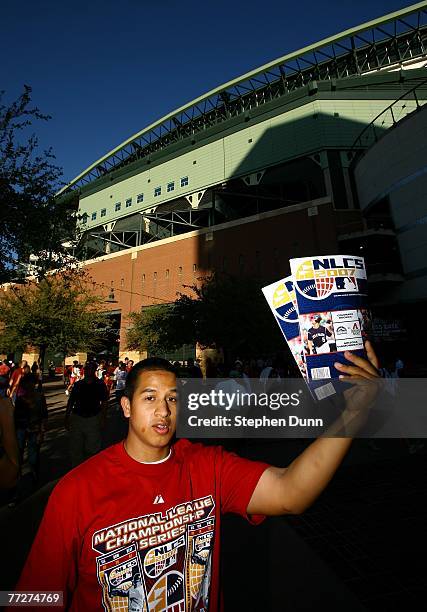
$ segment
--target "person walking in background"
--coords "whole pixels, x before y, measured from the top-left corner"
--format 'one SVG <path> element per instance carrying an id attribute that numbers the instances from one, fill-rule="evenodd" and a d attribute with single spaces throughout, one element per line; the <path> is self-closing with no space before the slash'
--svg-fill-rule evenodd
<path id="1" fill-rule="evenodd" d="M 35 375 L 31 373 L 24 375 L 21 379 L 19 387 L 20 391 L 16 398 L 14 416 L 16 432 L 20 454 L 21 466 L 23 461 L 25 448 L 27 445 L 28 451 L 28 463 L 30 467 L 32 476 L 36 483 L 39 478 L 39 470 L 40 448 L 43 441 L 48 415 L 46 399 L 39 386 L 39 378 Z"/>
<path id="2" fill-rule="evenodd" d="M 42 371 L 40 367 L 39 366 L 38 362 L 35 361 L 32 366 L 31 368 L 31 372 L 35 377 L 37 381 L 37 386 L 41 392 L 42 388 Z"/>
<path id="3" fill-rule="evenodd" d="M 104 384 L 106 385 L 108 392 L 108 396 L 110 396 L 111 390 L 113 386 L 114 380 L 114 367 L 112 362 L 110 361 L 106 366 L 106 372 L 104 378 Z"/>
<path id="4" fill-rule="evenodd" d="M 127 367 L 126 362 L 122 361 L 119 361 L 118 365 L 115 368 L 113 372 L 113 387 L 114 391 L 116 389 L 117 379 L 117 375 L 120 369 L 123 364 Z"/>
<path id="5" fill-rule="evenodd" d="M 68 386 L 65 392 L 67 396 L 68 395 L 69 395 L 74 385 L 81 377 L 81 371 L 80 366 L 77 360 L 74 360 L 73 363 L 70 374 L 70 381 Z"/>
<path id="6" fill-rule="evenodd" d="M 127 367 L 125 363 L 121 363 L 118 370 L 116 374 L 116 384 L 115 397 L 118 404 L 118 408 L 120 409 L 120 405 L 121 397 L 123 397 L 126 384 L 126 380 L 128 375 Z"/>
<path id="7" fill-rule="evenodd" d="M 14 424 L 13 413 L 13 406 L 10 399 L 0 396 L 0 489 L 10 489 L 14 487 L 16 483 L 19 471 L 19 452 Z"/>
<path id="8" fill-rule="evenodd" d="M 10 396 L 12 400 L 13 404 L 15 404 L 17 399 L 23 392 L 22 388 L 21 383 L 25 375 L 30 375 L 31 371 L 26 361 L 25 364 L 21 369 L 21 372 L 19 376 L 17 376 L 17 382 L 12 387 L 12 381 L 13 373 L 10 382 L 11 389 L 10 390 Z"/>
<path id="9" fill-rule="evenodd" d="M 105 360 L 102 360 L 98 366 L 96 372 L 96 377 L 100 380 L 104 381 L 105 377 L 107 373 L 106 364 Z"/>
<path id="10" fill-rule="evenodd" d="M 0 363 L 0 397 L 7 398 L 7 392 L 9 385 L 10 372 L 10 368 L 6 359 Z"/>
<path id="11" fill-rule="evenodd" d="M 97 366 L 95 362 L 87 362 L 84 369 L 84 378 L 73 385 L 66 409 L 65 426 L 70 432 L 70 447 L 72 467 L 76 466 L 89 457 L 99 452 L 101 448 L 101 430 L 105 424 L 108 396 L 108 391 L 106 385 L 96 377 L 96 370 Z"/>
<path id="12" fill-rule="evenodd" d="M 26 360 L 22 360 L 19 366 L 13 370 L 10 377 L 9 386 L 9 395 L 14 403 L 14 401 L 18 386 L 22 376 L 26 371 L 27 367 L 29 373 L 29 369 L 28 364 Z"/>

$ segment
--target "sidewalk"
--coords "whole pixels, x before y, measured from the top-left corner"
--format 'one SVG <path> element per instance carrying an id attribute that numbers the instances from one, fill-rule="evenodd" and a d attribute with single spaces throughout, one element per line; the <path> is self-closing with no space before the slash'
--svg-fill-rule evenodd
<path id="1" fill-rule="evenodd" d="M 356 440 L 348 456 L 330 484 L 313 506 L 302 515 L 282 519 L 334 573 L 365 607 L 372 612 L 390 611 L 409 612 L 425 608 L 427 600 L 427 580 L 425 570 L 425 552 L 427 545 L 427 530 L 425 516 L 427 504 L 427 453 L 410 455 L 402 440 L 377 440 L 379 451 L 373 451 L 366 440 Z M 278 465 L 285 444 L 274 441 L 249 453 Z M 295 455 L 299 450 L 297 446 L 303 442 L 290 441 L 294 446 Z M 307 588 L 312 589 L 313 585 L 308 577 Z M 310 577 L 311 571 L 308 566 L 307 572 Z"/>

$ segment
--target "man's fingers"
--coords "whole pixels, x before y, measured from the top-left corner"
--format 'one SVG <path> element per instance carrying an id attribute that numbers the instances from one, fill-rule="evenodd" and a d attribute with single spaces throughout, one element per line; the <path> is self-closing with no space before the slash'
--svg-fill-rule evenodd
<path id="1" fill-rule="evenodd" d="M 376 367 L 369 361 L 349 351 L 345 351 L 344 355 L 346 359 L 356 366 L 360 369 L 370 373 L 377 378 L 378 374 Z"/>
<path id="2" fill-rule="evenodd" d="M 365 349 L 369 360 L 378 371 L 379 368 L 379 362 L 375 352 L 372 345 L 370 341 L 366 341 L 365 344 Z"/>
<path id="3" fill-rule="evenodd" d="M 344 354 L 345 358 L 359 368 L 367 371 L 376 376 L 377 374 L 376 368 L 368 360 L 361 357 L 354 353 L 349 351 L 345 351 Z"/>
<path id="4" fill-rule="evenodd" d="M 337 362 L 333 365 L 335 365 L 336 369 L 348 376 L 352 376 L 372 380 L 378 378 L 377 373 L 371 365 L 369 370 L 364 367 L 360 367 L 356 365 L 347 365 Z M 366 364 L 367 364 L 366 360 L 361 360 Z"/>

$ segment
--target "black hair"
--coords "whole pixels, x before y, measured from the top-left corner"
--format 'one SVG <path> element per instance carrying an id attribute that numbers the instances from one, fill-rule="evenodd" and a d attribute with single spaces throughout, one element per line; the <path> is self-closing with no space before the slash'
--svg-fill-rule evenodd
<path id="1" fill-rule="evenodd" d="M 138 362 L 129 373 L 126 379 L 124 394 L 129 400 L 132 400 L 140 374 L 146 371 L 165 371 L 176 375 L 176 369 L 168 360 L 158 357 L 151 357 Z"/>

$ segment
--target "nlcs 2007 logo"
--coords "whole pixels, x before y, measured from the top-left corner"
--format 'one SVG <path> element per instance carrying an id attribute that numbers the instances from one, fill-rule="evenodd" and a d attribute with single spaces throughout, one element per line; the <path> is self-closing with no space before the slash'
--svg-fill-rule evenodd
<path id="1" fill-rule="evenodd" d="M 309 299 L 317 300 L 326 298 L 334 292 L 344 292 L 353 291 L 357 292 L 358 288 L 357 281 L 355 275 L 355 268 L 338 267 L 334 259 L 330 260 L 304 260 L 298 267 L 295 274 L 295 281 L 298 291 Z"/>
<path id="2" fill-rule="evenodd" d="M 295 293 L 292 281 L 285 281 L 278 284 L 274 291 L 272 299 L 273 309 L 274 307 L 276 316 L 281 320 L 287 323 L 295 323 L 299 317 L 295 305 Z"/>

